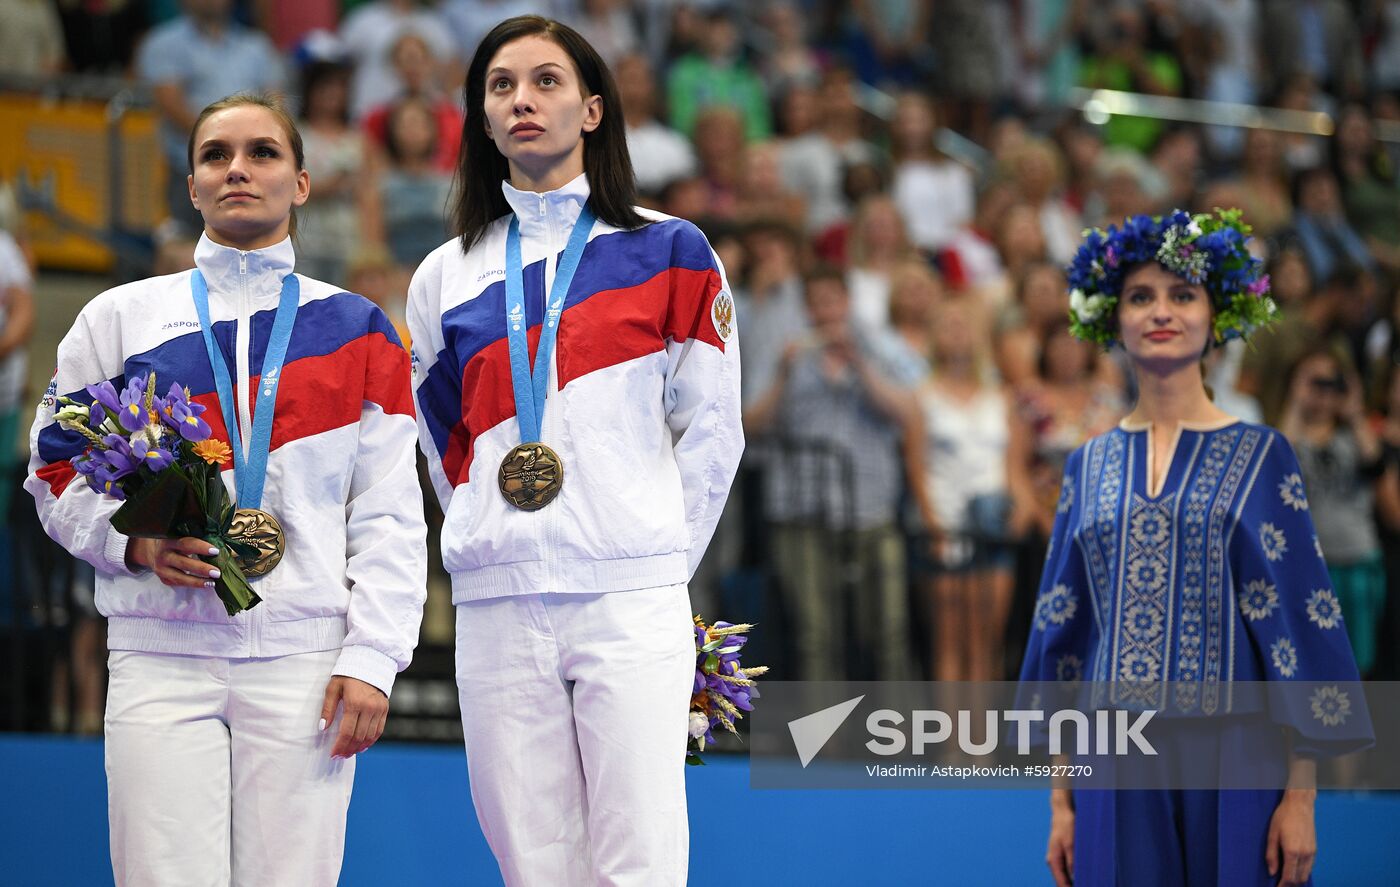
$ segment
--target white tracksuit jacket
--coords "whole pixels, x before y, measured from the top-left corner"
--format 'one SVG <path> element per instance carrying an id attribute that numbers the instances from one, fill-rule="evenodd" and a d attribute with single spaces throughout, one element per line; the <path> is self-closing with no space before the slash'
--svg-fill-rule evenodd
<path id="1" fill-rule="evenodd" d="M 504 302 L 506 217 L 499 218 L 466 256 L 454 239 L 427 256 L 412 280 L 407 312 L 414 354 L 414 384 L 421 441 L 446 518 L 442 534 L 443 562 L 452 576 L 454 602 L 540 592 L 607 592 L 685 583 L 695 570 L 718 521 L 743 448 L 739 392 L 739 353 L 732 301 L 721 265 L 702 234 L 689 222 L 642 210 L 651 223 L 631 232 L 596 222 L 565 303 L 553 358 L 540 436 L 564 461 L 564 486 L 555 501 L 535 512 L 518 511 L 503 498 L 496 479 L 502 458 L 520 440 L 510 375 Z M 526 309 L 532 355 L 538 339 L 546 291 L 590 187 L 582 175 L 561 189 L 542 194 L 502 187 L 520 221 Z"/>
<path id="2" fill-rule="evenodd" d="M 130 283 L 102 293 L 86 306 L 59 347 L 57 370 L 31 430 L 30 490 L 49 536 L 97 568 L 96 604 L 108 621 L 110 649 L 231 658 L 267 657 L 341 649 L 334 673 L 364 680 L 389 694 L 396 673 L 407 666 L 417 639 L 425 591 L 425 528 L 415 466 L 409 359 L 385 314 L 364 298 L 300 276 L 300 305 L 279 384 L 263 507 L 277 517 L 286 532 L 286 556 L 272 572 L 252 582 L 263 603 L 230 619 L 212 589 L 167 587 L 148 571 L 132 572 L 125 565 L 126 538 L 111 527 L 109 517 L 121 503 L 93 492 L 66 460 L 83 451 L 82 439 L 51 424 L 58 394 L 87 403 L 84 386 L 110 380 L 120 390 L 131 376 L 155 371 L 161 393 L 177 381 L 208 407 L 203 416 L 219 439 L 228 441 L 190 288 L 190 271 Z M 292 272 L 294 254 L 290 239 L 263 250 L 241 252 L 204 239 L 197 245 L 196 262 L 208 283 L 214 334 L 235 377 L 239 403 L 252 403 L 284 276 Z M 244 442 L 250 438 L 251 421 L 246 408 L 238 412 Z M 231 466 L 222 475 L 232 494 L 234 474 Z"/>

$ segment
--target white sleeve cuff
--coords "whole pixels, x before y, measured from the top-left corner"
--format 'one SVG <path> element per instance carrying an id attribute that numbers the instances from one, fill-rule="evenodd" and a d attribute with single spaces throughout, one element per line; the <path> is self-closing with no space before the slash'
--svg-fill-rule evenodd
<path id="1" fill-rule="evenodd" d="M 129 537 L 109 527 L 104 549 L 104 558 L 111 568 L 110 572 L 120 575 L 137 575 L 127 565 L 126 555 L 129 541 Z"/>
<path id="2" fill-rule="evenodd" d="M 386 697 L 390 696 L 395 678 L 399 670 L 396 662 L 389 656 L 371 647 L 361 645 L 343 646 L 332 674 L 354 678 L 370 684 L 385 693 Z"/>

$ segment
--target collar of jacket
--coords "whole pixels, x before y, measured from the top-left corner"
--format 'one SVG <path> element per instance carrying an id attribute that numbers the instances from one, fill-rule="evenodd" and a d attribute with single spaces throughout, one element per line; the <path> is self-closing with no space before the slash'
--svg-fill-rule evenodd
<path id="1" fill-rule="evenodd" d="M 556 190 L 545 192 L 522 191 L 515 188 L 507 181 L 501 182 L 504 196 L 519 220 L 522 238 L 566 239 L 591 193 L 586 174 L 581 174 L 573 180 Z"/>
<path id="2" fill-rule="evenodd" d="M 280 294 L 283 278 L 293 270 L 295 259 L 294 249 L 289 237 L 274 245 L 256 250 L 243 251 L 211 241 L 207 234 L 201 236 L 195 251 L 195 264 L 204 276 L 211 295 L 235 296 L 244 291 L 250 297 L 260 297 Z"/>

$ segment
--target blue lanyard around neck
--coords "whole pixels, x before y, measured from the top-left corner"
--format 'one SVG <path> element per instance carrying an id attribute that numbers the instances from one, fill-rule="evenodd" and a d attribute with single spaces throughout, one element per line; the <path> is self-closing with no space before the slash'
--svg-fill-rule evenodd
<path id="1" fill-rule="evenodd" d="M 595 220 L 592 210 L 585 204 L 572 230 L 567 246 L 559 260 L 549 295 L 532 372 L 528 350 L 527 325 L 524 298 L 523 269 L 518 218 L 512 215 L 507 236 L 506 259 L 506 317 L 512 382 L 521 443 L 540 443 L 543 412 L 551 357 L 565 300 Z"/>
<path id="2" fill-rule="evenodd" d="M 233 454 L 238 508 L 260 508 L 266 475 L 278 386 L 281 379 L 284 361 L 299 305 L 299 283 L 295 274 L 289 273 L 284 277 L 278 306 L 262 369 L 250 444 L 246 459 L 243 450 L 233 382 L 222 353 L 215 342 L 210 315 L 207 282 L 197 268 L 191 275 L 191 289 L 211 367 L 223 417 Z"/>

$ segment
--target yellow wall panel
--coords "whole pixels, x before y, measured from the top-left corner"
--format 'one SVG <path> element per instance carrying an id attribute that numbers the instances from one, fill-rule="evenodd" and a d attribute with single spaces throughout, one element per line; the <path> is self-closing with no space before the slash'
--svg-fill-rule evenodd
<path id="1" fill-rule="evenodd" d="M 129 110 L 117 125 L 121 145 L 119 162 L 113 161 L 106 102 L 94 100 L 53 100 L 24 94 L 0 94 L 0 175 L 19 191 L 22 182 L 52 193 L 57 208 L 74 223 L 67 226 L 45 211 L 29 210 L 25 219 L 37 260 L 44 267 L 103 272 L 112 268 L 112 250 L 95 235 L 116 225 L 133 234 L 148 234 L 165 215 L 165 163 L 159 147 L 156 115 L 150 110 Z M 119 176 L 121 219 L 112 218 L 113 175 Z"/>

